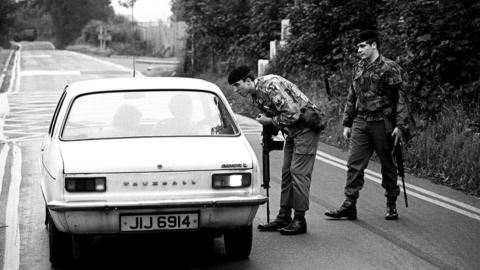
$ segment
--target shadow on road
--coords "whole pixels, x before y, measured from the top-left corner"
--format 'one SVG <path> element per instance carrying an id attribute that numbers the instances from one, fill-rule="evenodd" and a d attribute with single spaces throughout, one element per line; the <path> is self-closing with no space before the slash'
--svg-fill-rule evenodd
<path id="1" fill-rule="evenodd" d="M 237 261 L 233 261 L 225 256 L 223 242 L 222 238 L 207 238 L 194 235 L 164 234 L 154 235 L 154 236 L 147 234 L 140 235 L 139 234 L 116 237 L 97 237 L 82 247 L 80 258 L 75 262 L 73 266 L 62 268 L 52 268 L 55 269 L 207 269 L 215 268 L 220 269 L 232 269 L 245 268 L 240 265 L 248 264 L 249 260 Z"/>

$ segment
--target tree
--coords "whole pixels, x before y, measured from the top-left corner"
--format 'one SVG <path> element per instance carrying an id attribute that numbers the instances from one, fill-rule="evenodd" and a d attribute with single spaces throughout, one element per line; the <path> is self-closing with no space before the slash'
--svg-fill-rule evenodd
<path id="1" fill-rule="evenodd" d="M 44 39 L 48 39 L 53 38 L 53 24 L 52 19 L 49 13 L 45 11 L 45 8 L 34 6 L 32 2 L 28 1 L 22 1 L 18 3 L 18 7 L 15 13 L 14 29 L 16 33 L 20 33 L 23 29 L 36 29 L 38 34 L 39 38 Z"/>
<path id="2" fill-rule="evenodd" d="M 48 12 L 52 15 L 53 23 L 55 27 L 55 31 L 56 37 L 59 47 L 63 47 L 69 44 L 77 38 L 79 37 L 83 28 L 90 20 L 94 19 L 104 21 L 108 21 L 114 14 L 113 8 L 110 5 L 110 0 L 34 0 L 39 5 L 45 7 Z"/>
<path id="3" fill-rule="evenodd" d="M 13 0 L 1 0 L 0 3 L 0 46 L 3 47 L 9 47 L 9 35 L 10 31 L 13 26 L 15 18 L 14 14 L 17 6 Z"/>

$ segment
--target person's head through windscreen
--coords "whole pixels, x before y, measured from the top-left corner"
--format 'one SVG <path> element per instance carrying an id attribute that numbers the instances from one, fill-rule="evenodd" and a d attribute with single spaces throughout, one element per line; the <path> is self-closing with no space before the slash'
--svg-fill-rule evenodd
<path id="1" fill-rule="evenodd" d="M 113 126 L 118 129 L 125 131 L 128 133 L 135 131 L 139 124 L 142 116 L 141 112 L 135 107 L 131 105 L 124 104 L 119 107 L 115 113 L 113 119 Z"/>
<path id="2" fill-rule="evenodd" d="M 174 117 L 176 119 L 180 122 L 183 123 L 187 123 L 191 122 L 192 114 L 192 100 L 190 96 L 186 94 L 182 93 L 173 96 L 170 103 L 169 108 L 171 113 Z"/>

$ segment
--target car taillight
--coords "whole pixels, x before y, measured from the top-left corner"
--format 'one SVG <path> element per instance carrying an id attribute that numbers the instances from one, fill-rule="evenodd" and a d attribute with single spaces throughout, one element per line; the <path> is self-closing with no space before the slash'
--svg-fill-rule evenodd
<path id="1" fill-rule="evenodd" d="M 241 174 L 214 174 L 212 177 L 212 187 L 217 189 L 226 188 L 236 188 L 247 187 L 251 185 L 251 174 L 249 173 L 243 173 Z"/>
<path id="2" fill-rule="evenodd" d="M 90 178 L 78 177 L 69 177 L 65 178 L 65 187 L 67 191 L 72 192 L 105 192 L 106 190 L 106 178 L 104 177 L 94 177 Z"/>

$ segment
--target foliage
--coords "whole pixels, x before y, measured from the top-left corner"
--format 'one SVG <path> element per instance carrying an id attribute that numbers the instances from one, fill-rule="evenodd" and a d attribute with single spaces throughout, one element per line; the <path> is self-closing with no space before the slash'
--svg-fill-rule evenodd
<path id="1" fill-rule="evenodd" d="M 19 33 L 23 30 L 28 29 L 33 29 L 37 30 L 39 40 L 40 39 L 48 39 L 53 37 L 53 24 L 52 17 L 43 8 L 36 6 L 31 2 L 27 1 L 19 2 L 18 7 L 15 13 L 15 17 L 14 28 L 15 33 Z"/>
<path id="2" fill-rule="evenodd" d="M 378 19 L 378 26 L 388 41 L 385 48 L 409 73 L 412 87 L 411 92 L 413 102 L 418 112 L 426 112 L 431 117 L 440 112 L 444 103 L 453 102 L 464 104 L 465 113 L 470 113 L 478 108 L 480 97 L 480 28 L 480 2 L 472 0 L 454 1 L 441 0 L 437 1 L 405 1 L 387 1 Z"/>
<path id="3" fill-rule="evenodd" d="M 11 29 L 14 23 L 14 12 L 17 6 L 13 0 L 4 0 L 0 1 L 0 47 L 9 47 L 8 38 Z"/>
<path id="4" fill-rule="evenodd" d="M 75 45 L 84 45 L 98 46 L 100 42 L 98 38 L 99 30 L 101 28 L 112 37 L 108 44 L 109 49 L 107 54 L 132 55 L 145 55 L 147 47 L 145 42 L 141 41 L 140 34 L 137 27 L 133 33 L 132 28 L 132 22 L 122 15 L 113 17 L 110 23 L 106 23 L 98 20 L 92 20 L 82 29 L 81 36 L 76 40 Z M 105 52 L 95 53 L 96 54 L 105 54 Z M 79 48 L 84 48 L 83 46 Z"/>
<path id="5" fill-rule="evenodd" d="M 459 189 L 466 190 L 470 193 L 476 196 L 480 196 L 480 152 L 480 132 L 464 128 L 471 125 L 472 120 L 465 117 L 466 113 L 461 106 L 445 106 L 438 115 L 437 120 L 434 124 L 430 125 L 412 141 L 407 152 L 406 162 L 411 171 L 418 174 L 431 177 L 442 183 Z"/>
<path id="6" fill-rule="evenodd" d="M 78 38 L 83 28 L 90 20 L 95 19 L 104 21 L 108 21 L 114 14 L 113 9 L 110 5 L 110 0 L 33 0 L 35 4 L 46 9 L 51 15 L 55 29 L 55 33 L 57 41 L 57 47 L 61 48 L 69 44 Z"/>
<path id="7" fill-rule="evenodd" d="M 263 0 L 259 1 L 239 0 L 225 2 L 218 0 L 173 0 L 172 5 L 172 10 L 175 18 L 185 20 L 189 26 L 188 31 L 190 35 L 188 47 L 193 49 L 190 57 L 194 58 L 194 66 L 190 68 L 194 71 L 212 70 L 222 72 L 228 68 L 241 62 L 252 62 L 259 58 L 267 58 L 269 42 L 280 37 L 280 30 L 278 26 L 284 14 L 283 6 L 292 1 L 284 0 L 267 1 Z"/>

